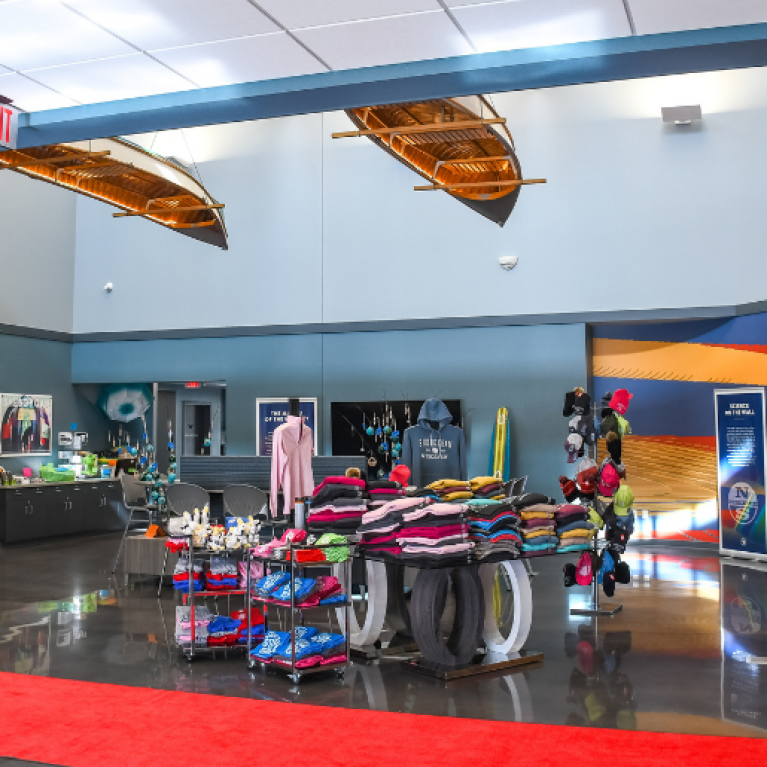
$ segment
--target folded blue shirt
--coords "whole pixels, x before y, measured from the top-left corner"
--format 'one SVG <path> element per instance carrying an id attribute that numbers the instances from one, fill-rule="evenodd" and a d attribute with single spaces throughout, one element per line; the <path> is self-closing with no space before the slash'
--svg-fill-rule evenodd
<path id="1" fill-rule="evenodd" d="M 284 571 L 278 571 L 264 577 L 255 584 L 253 588 L 255 592 L 265 597 L 291 579 L 290 574 Z"/>
<path id="2" fill-rule="evenodd" d="M 317 581 L 313 578 L 300 578 L 296 577 L 293 586 L 293 590 L 295 594 L 295 600 L 299 601 L 307 596 L 317 587 Z M 270 596 L 279 601 L 289 602 L 291 598 L 291 584 L 288 582 L 271 592 Z"/>
<path id="3" fill-rule="evenodd" d="M 272 658 L 284 643 L 290 639 L 290 634 L 287 632 L 270 631 L 266 633 L 262 643 L 257 647 L 251 650 L 250 654 L 255 657 L 261 660 L 268 660 Z"/>
<path id="4" fill-rule="evenodd" d="M 222 632 L 228 632 L 238 630 L 241 625 L 241 621 L 223 616 L 218 616 L 208 624 L 208 633 L 212 634 Z"/>

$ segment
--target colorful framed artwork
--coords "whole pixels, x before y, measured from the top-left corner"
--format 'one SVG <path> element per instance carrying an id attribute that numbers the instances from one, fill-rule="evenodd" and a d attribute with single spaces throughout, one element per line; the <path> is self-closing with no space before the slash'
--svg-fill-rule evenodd
<path id="1" fill-rule="evenodd" d="M 2 393 L 0 397 L 0 455 L 9 456 L 43 456 L 52 454 L 53 402 L 53 395 L 15 394 Z"/>

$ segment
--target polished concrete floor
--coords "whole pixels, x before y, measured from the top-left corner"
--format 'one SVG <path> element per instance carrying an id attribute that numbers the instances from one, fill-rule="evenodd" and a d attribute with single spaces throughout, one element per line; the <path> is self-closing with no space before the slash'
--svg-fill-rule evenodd
<path id="1" fill-rule="evenodd" d="M 611 618 L 590 619 L 571 616 L 568 609 L 588 596 L 585 588 L 564 589 L 561 577 L 562 557 L 534 560 L 534 619 L 527 647 L 544 652 L 544 663 L 515 673 L 501 672 L 447 682 L 412 673 L 396 657 L 369 664 L 355 663 L 343 680 L 331 675 L 314 675 L 297 686 L 277 672 L 248 672 L 243 653 L 187 662 L 172 644 L 175 598 L 169 586 L 158 601 L 155 581 L 114 579 L 109 571 L 118 540 L 110 536 L 0 547 L 0 670 L 70 679 L 332 706 L 510 721 L 755 737 L 767 736 L 767 667 L 755 661 L 767 657 L 767 568 L 719 559 L 715 550 L 699 548 L 667 549 L 639 545 L 628 552 L 634 583 L 618 587 L 615 598 L 625 609 Z"/>

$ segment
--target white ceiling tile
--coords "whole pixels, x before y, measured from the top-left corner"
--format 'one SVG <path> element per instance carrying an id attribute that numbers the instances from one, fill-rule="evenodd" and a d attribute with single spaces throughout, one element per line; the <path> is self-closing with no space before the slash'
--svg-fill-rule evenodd
<path id="1" fill-rule="evenodd" d="M 59 4 L 44 0 L 24 0 L 20 2 L 0 3 L 0 60 L 7 67 L 19 70 L 60 65 L 83 61 L 122 55 L 132 52 L 132 48 L 108 33 Z"/>
<path id="2" fill-rule="evenodd" d="M 582 41 L 621 37 L 631 34 L 622 0 L 511 0 L 504 2 L 456 7 L 451 10 L 480 52 L 496 51 L 563 44 Z"/>
<path id="3" fill-rule="evenodd" d="M 686 0 L 629 0 L 638 34 L 648 34 L 693 29 L 717 27 L 767 22 L 767 2 L 761 0 Z"/>
<path id="4" fill-rule="evenodd" d="M 0 74 L 11 72 L 12 70 L 9 69 L 0 65 Z"/>
<path id="5" fill-rule="evenodd" d="M 393 16 L 429 10 L 439 10 L 440 6 L 437 0 L 257 0 L 257 4 L 282 24 L 292 30 L 298 28 Z"/>
<path id="6" fill-rule="evenodd" d="M 469 54 L 473 52 L 465 39 L 443 11 L 318 27 L 296 31 L 296 36 L 300 39 L 335 69 L 347 69 Z"/>
<path id="7" fill-rule="evenodd" d="M 153 56 L 167 64 L 202 87 L 208 87 L 309 74 L 326 71 L 325 67 L 285 33 L 279 33 L 153 52 Z"/>
<path id="8" fill-rule="evenodd" d="M 278 31 L 279 27 L 246 0 L 65 0 L 68 4 L 98 24 L 108 29 L 143 50 L 166 48 L 217 41 Z"/>
<path id="9" fill-rule="evenodd" d="M 134 55 L 32 71 L 28 72 L 30 76 L 48 86 L 83 103 L 103 102 L 187 90 L 193 87 L 190 83 L 161 64 L 140 53 Z"/>
<path id="10" fill-rule="evenodd" d="M 12 74 L 0 75 L 0 94 L 13 100 L 14 105 L 26 111 L 37 111 L 67 107 L 78 105 L 75 101 L 59 94 L 19 74 Z"/>

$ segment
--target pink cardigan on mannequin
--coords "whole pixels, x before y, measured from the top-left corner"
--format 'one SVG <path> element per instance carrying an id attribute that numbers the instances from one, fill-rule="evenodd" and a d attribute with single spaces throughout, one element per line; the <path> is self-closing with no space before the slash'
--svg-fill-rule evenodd
<path id="1" fill-rule="evenodd" d="M 283 488 L 284 508 L 285 513 L 294 508 L 295 498 L 313 495 L 314 483 L 311 461 L 314 450 L 312 429 L 302 424 L 302 418 L 295 416 L 288 416 L 287 421 L 276 429 L 273 434 L 270 496 L 270 506 L 272 517 L 276 516 L 278 511 L 278 490 Z"/>

